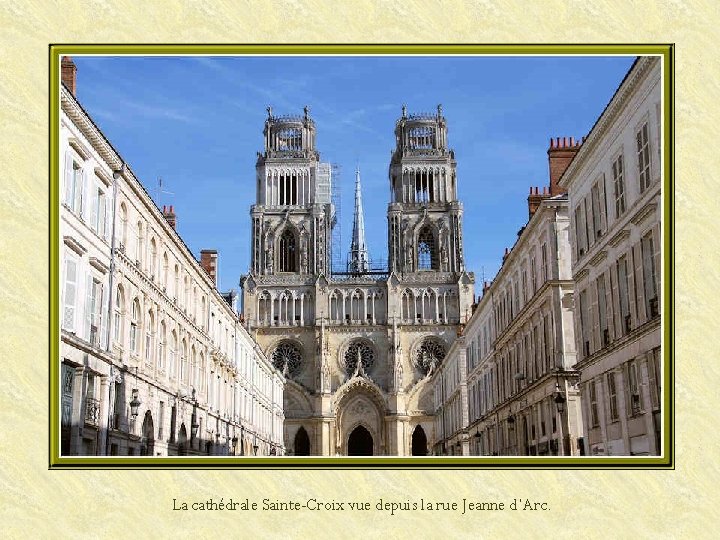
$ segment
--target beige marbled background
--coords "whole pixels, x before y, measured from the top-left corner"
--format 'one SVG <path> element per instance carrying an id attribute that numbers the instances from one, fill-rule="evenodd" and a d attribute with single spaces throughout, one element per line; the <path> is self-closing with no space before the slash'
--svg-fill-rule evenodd
<path id="1" fill-rule="evenodd" d="M 718 249 L 719 225 L 715 217 L 720 206 L 718 105 L 720 93 L 717 26 L 720 18 L 716 2 L 570 1 L 521 2 L 459 1 L 252 2 L 238 1 L 133 2 L 128 0 L 60 2 L 7 0 L 0 7 L 0 379 L 0 537 L 20 537 L 229 538 L 234 537 L 405 538 L 516 537 L 611 538 L 667 536 L 681 538 L 712 536 L 718 513 L 718 342 Z M 295 42 L 470 42 L 673 42 L 677 44 L 676 219 L 677 226 L 676 471 L 450 471 L 330 471 L 308 472 L 264 471 L 47 471 L 48 257 L 48 43 L 148 42 Z M 199 500 L 209 497 L 366 500 L 459 499 L 507 500 L 519 497 L 549 501 L 551 511 L 543 513 L 416 514 L 356 513 L 172 513 L 172 499 Z"/>

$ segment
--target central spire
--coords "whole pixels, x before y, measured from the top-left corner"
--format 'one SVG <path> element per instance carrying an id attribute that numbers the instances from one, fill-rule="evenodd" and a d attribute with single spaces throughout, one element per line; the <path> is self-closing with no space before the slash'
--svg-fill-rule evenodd
<path id="1" fill-rule="evenodd" d="M 356 170 L 354 216 L 352 238 L 349 261 L 349 272 L 364 273 L 369 271 L 368 254 L 365 240 L 364 221 L 361 188 L 360 173 L 359 166 Z"/>

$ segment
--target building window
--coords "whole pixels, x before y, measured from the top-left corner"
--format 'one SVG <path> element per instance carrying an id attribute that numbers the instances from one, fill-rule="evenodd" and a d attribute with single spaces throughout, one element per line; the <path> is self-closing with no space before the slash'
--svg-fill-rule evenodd
<path id="1" fill-rule="evenodd" d="M 612 164 L 612 169 L 614 182 L 615 200 L 615 210 L 616 218 L 620 217 L 626 210 L 625 202 L 624 173 L 623 160 L 622 154 L 621 153 Z"/>
<path id="2" fill-rule="evenodd" d="M 628 384 L 629 404 L 630 414 L 634 416 L 641 412 L 642 406 L 640 391 L 638 365 L 636 361 L 630 361 L 627 365 Z"/>
<path id="3" fill-rule="evenodd" d="M 601 237 L 604 231 L 606 212 L 606 204 L 604 184 L 604 178 L 600 178 L 592 187 L 591 192 L 592 218 L 592 226 L 594 237 L 597 239 Z"/>
<path id="4" fill-rule="evenodd" d="M 438 270 L 437 259 L 438 261 L 436 250 L 434 237 L 432 231 L 429 226 L 425 226 L 420 232 L 418 236 L 418 270 Z"/>
<path id="5" fill-rule="evenodd" d="M 71 332 L 75 330 L 75 314 L 76 304 L 77 282 L 77 262 L 76 258 L 68 254 L 65 259 L 65 265 L 63 295 L 63 318 L 62 327 Z"/>
<path id="6" fill-rule="evenodd" d="M 95 194 L 91 216 L 91 227 L 100 237 L 105 238 L 107 237 L 107 199 L 105 193 L 102 189 L 98 188 Z"/>
<path id="7" fill-rule="evenodd" d="M 297 257 L 295 236 L 290 229 L 286 229 L 281 236 L 280 241 L 278 268 L 279 272 L 297 272 L 297 267 L 296 261 Z"/>
<path id="8" fill-rule="evenodd" d="M 187 384 L 187 380 L 189 375 L 188 365 L 188 361 L 189 361 L 188 357 L 187 344 L 183 339 L 181 350 L 181 363 L 180 361 L 181 369 L 180 378 L 181 382 Z"/>
<path id="9" fill-rule="evenodd" d="M 276 348 L 272 355 L 272 362 L 274 366 L 285 374 L 294 377 L 300 373 L 302 368 L 302 352 L 294 343 L 287 341 L 282 341 Z"/>
<path id="10" fill-rule="evenodd" d="M 165 367 L 165 358 L 166 336 L 166 327 L 164 321 L 160 323 L 160 328 L 158 346 L 158 368 L 163 371 Z"/>
<path id="11" fill-rule="evenodd" d="M 147 315 L 147 322 L 145 326 L 145 360 L 148 364 L 152 363 L 152 357 L 151 359 L 153 349 L 152 344 L 152 329 L 154 325 L 153 315 L 151 311 Z"/>
<path id="12" fill-rule="evenodd" d="M 611 371 L 607 375 L 607 379 L 609 398 L 610 420 L 615 422 L 618 418 L 617 401 L 617 393 L 616 386 L 615 373 Z"/>
<path id="13" fill-rule="evenodd" d="M 349 345 L 344 355 L 345 372 L 348 376 L 352 376 L 354 373 L 358 363 L 358 358 L 360 358 L 362 367 L 365 372 L 369 373 L 373 366 L 375 358 L 375 354 L 373 348 L 367 343 L 363 341 L 355 341 Z"/>
<path id="14" fill-rule="evenodd" d="M 545 283 L 548 278 L 547 265 L 547 244 L 543 243 L 541 247 L 541 283 Z"/>
<path id="15" fill-rule="evenodd" d="M 124 253 L 127 245 L 128 227 L 128 222 L 127 209 L 125 204 L 121 202 L 120 209 L 120 222 L 121 236 L 120 240 L 119 251 Z"/>
<path id="16" fill-rule="evenodd" d="M 83 190 L 85 177 L 80 163 L 74 159 L 72 152 L 68 151 L 66 154 L 65 165 L 65 196 L 64 201 L 66 205 L 73 213 L 78 214 L 81 212 L 83 197 Z"/>
<path id="17" fill-rule="evenodd" d="M 646 121 L 636 134 L 637 150 L 638 164 L 639 182 L 640 192 L 642 193 L 650 186 L 650 155 L 648 129 L 648 125 Z"/>
<path id="18" fill-rule="evenodd" d="M 656 274 L 654 252 L 654 243 L 652 233 L 643 237 L 641 246 L 642 252 L 644 289 L 647 318 L 649 319 L 659 315 L 659 305 L 657 293 Z"/>
<path id="19" fill-rule="evenodd" d="M 627 266 L 627 256 L 622 256 L 617 263 L 618 285 L 619 302 L 621 319 L 621 326 L 623 334 L 627 334 L 631 329 L 631 321 L 629 295 L 629 285 L 628 280 L 629 278 Z"/>
<path id="20" fill-rule="evenodd" d="M 168 365 L 169 377 L 174 378 L 176 374 L 176 364 L 177 342 L 177 336 L 174 330 L 171 333 L 171 339 L 169 347 L 169 358 Z"/>
<path id="21" fill-rule="evenodd" d="M 114 322 L 114 327 L 113 338 L 116 343 L 120 343 L 122 339 L 122 315 L 124 307 L 124 298 L 122 288 L 121 286 L 117 286 L 115 303 Z"/>
<path id="22" fill-rule="evenodd" d="M 87 309 L 87 331 L 88 341 L 95 346 L 100 346 L 102 315 L 102 309 L 103 287 L 102 283 L 95 279 L 88 280 L 88 293 L 86 309 Z"/>
<path id="23" fill-rule="evenodd" d="M 130 337 L 130 348 L 133 353 L 138 354 L 138 345 L 137 335 L 139 322 L 139 318 L 140 308 L 139 302 L 136 298 L 133 302 L 131 312 Z"/>
<path id="24" fill-rule="evenodd" d="M 591 426 L 595 427 L 599 425 L 598 407 L 597 400 L 597 389 L 596 384 L 598 383 L 594 380 L 589 383 L 590 403 L 591 422 Z"/>
<path id="25" fill-rule="evenodd" d="M 651 352 L 651 356 L 648 362 L 648 372 L 650 397 L 653 410 L 660 409 L 661 383 L 660 348 L 656 348 Z"/>
<path id="26" fill-rule="evenodd" d="M 446 352 L 444 345 L 439 340 L 431 338 L 426 338 L 416 352 L 414 360 L 415 366 L 421 373 L 426 374 L 430 373 L 436 367 L 441 363 L 445 356 Z"/>
<path id="27" fill-rule="evenodd" d="M 143 263 L 145 245 L 144 240 L 143 225 L 141 221 L 138 221 L 137 226 L 137 242 L 136 263 L 139 265 Z"/>
<path id="28" fill-rule="evenodd" d="M 152 238 L 150 242 L 150 264 L 149 271 L 151 278 L 155 278 L 156 273 L 157 269 L 157 247 L 156 243 L 155 238 Z"/>
<path id="29" fill-rule="evenodd" d="M 596 285 L 598 308 L 598 314 L 600 334 L 600 339 L 601 347 L 609 346 L 610 340 L 609 327 L 608 323 L 606 294 L 605 277 L 606 276 L 602 275 L 596 280 Z"/>
<path id="30" fill-rule="evenodd" d="M 582 354 L 584 358 L 590 355 L 589 320 L 589 315 L 588 311 L 589 307 L 587 297 L 587 289 L 580 292 L 579 300 L 580 306 L 580 318 L 582 342 Z"/>

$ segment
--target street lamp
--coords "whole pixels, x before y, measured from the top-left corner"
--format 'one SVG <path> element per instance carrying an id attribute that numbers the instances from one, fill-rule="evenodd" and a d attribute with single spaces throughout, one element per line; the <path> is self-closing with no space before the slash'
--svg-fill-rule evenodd
<path id="1" fill-rule="evenodd" d="M 560 389 L 559 384 L 556 384 L 556 387 L 554 395 L 554 401 L 556 405 L 559 414 L 562 416 L 565 410 L 566 399 L 563 392 Z"/>
<path id="2" fill-rule="evenodd" d="M 556 379 L 556 385 L 553 397 L 560 419 L 560 442 L 562 450 L 562 455 L 571 455 L 570 441 L 569 422 L 566 425 L 566 405 L 567 399 L 565 391 L 561 390 L 559 382 L 559 376 L 560 368 L 558 367 L 555 373 Z"/>
<path id="3" fill-rule="evenodd" d="M 142 403 L 139 399 L 139 391 L 136 387 L 132 391 L 132 399 L 130 403 L 130 408 L 131 414 L 133 421 L 136 419 L 139 414 L 139 408 Z"/>

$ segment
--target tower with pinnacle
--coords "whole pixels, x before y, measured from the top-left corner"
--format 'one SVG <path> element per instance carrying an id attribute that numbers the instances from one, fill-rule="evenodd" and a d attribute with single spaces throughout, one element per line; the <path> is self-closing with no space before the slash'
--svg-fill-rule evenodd
<path id="1" fill-rule="evenodd" d="M 352 237 L 348 263 L 348 269 L 350 273 L 363 274 L 369 272 L 369 262 L 368 251 L 365 238 L 364 219 L 362 201 L 362 195 L 360 175 L 359 166 L 356 170 L 355 187 L 355 199 Z"/>
<path id="2" fill-rule="evenodd" d="M 457 199 L 456 159 L 447 142 L 447 125 L 440 106 L 435 114 L 408 114 L 405 108 L 395 126 L 396 144 L 388 170 L 392 195 L 388 208 L 388 268 L 371 268 L 365 231 L 360 170 L 355 171 L 353 228 L 347 268 L 339 273 L 330 266 L 330 238 L 336 218 L 332 202 L 333 168 L 321 161 L 316 146 L 316 128 L 307 108 L 298 116 L 277 116 L 269 108 L 263 132 L 265 150 L 258 154 L 256 167 L 256 204 L 251 207 L 252 233 L 251 264 L 248 274 L 241 279 L 245 324 L 267 356 L 285 374 L 283 439 L 290 455 L 426 455 L 433 446 L 435 434 L 434 397 L 430 377 L 458 335 L 462 324 L 469 318 L 473 297 L 473 275 L 465 272 L 462 247 L 462 206 Z"/>

